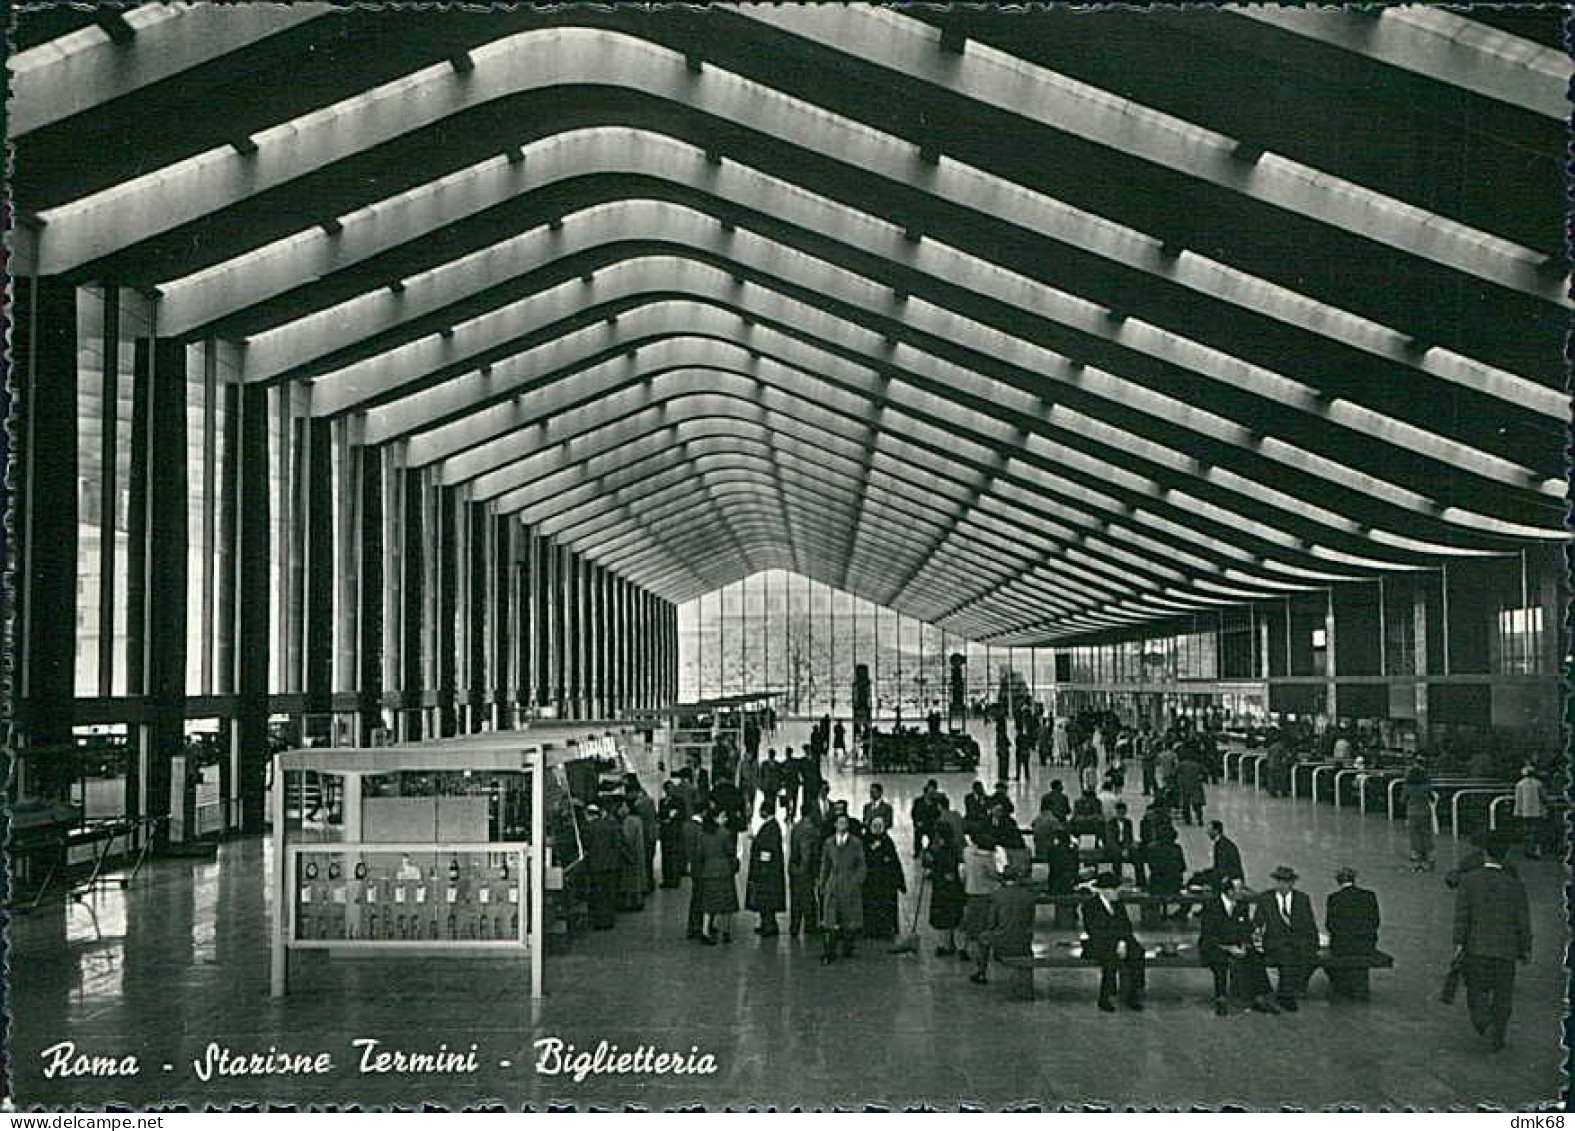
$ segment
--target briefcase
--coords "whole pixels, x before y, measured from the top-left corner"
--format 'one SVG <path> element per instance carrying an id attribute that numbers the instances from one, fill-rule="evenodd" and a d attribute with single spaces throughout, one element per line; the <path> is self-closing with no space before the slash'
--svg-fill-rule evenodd
<path id="1" fill-rule="evenodd" d="M 1464 956 L 1456 954 L 1446 972 L 1438 998 L 1441 1004 L 1452 1005 L 1458 993 L 1464 970 Z"/>

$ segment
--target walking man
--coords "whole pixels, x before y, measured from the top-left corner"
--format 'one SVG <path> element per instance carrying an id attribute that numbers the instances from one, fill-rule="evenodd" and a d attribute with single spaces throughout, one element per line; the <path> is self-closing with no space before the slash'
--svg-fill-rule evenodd
<path id="1" fill-rule="evenodd" d="M 1463 960 L 1469 1014 L 1478 1033 L 1489 1038 L 1493 1051 L 1502 1050 L 1512 1007 L 1516 961 L 1528 962 L 1532 943 L 1527 893 L 1520 879 L 1504 867 L 1505 843 L 1495 838 L 1486 845 L 1486 859 L 1481 867 L 1462 875 L 1457 892 L 1454 939 Z"/>

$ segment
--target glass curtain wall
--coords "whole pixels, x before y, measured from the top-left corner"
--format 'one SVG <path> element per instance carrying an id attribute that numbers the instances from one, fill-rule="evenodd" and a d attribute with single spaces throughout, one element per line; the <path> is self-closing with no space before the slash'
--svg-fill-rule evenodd
<path id="1" fill-rule="evenodd" d="M 932 709 L 946 712 L 948 656 L 958 651 L 968 656 L 967 695 L 981 706 L 997 700 L 1003 671 L 1011 670 L 1042 703 L 1050 704 L 1054 665 L 1051 649 L 986 647 L 788 570 L 761 572 L 679 606 L 679 699 L 689 701 L 745 692 L 780 691 L 788 714 L 849 714 L 855 665 L 868 664 L 876 717 L 920 720 Z"/>

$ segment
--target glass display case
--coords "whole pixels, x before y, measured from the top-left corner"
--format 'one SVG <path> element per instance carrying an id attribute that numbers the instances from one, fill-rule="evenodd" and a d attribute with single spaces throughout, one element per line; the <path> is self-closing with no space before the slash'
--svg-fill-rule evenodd
<path id="1" fill-rule="evenodd" d="M 438 742 L 374 748 L 322 748 L 287 751 L 275 755 L 274 826 L 275 879 L 271 987 L 274 997 L 287 992 L 290 951 L 516 956 L 529 961 L 532 996 L 542 993 L 542 898 L 550 855 L 579 859 L 579 841 L 571 813 L 565 826 L 566 784 L 546 766 L 545 746 L 522 735 L 495 734 L 483 742 Z"/>

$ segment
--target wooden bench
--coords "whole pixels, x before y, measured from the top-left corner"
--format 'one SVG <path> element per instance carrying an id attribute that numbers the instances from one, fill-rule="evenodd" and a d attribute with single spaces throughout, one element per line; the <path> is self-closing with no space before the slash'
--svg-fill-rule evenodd
<path id="1" fill-rule="evenodd" d="M 1036 944 L 1031 955 L 1001 957 L 996 960 L 1010 971 L 1009 985 L 1012 996 L 1024 1000 L 1034 1000 L 1033 973 L 1039 969 L 1081 969 L 1098 970 L 1100 965 L 1067 948 Z M 1394 965 L 1394 957 L 1380 950 L 1368 955 L 1337 955 L 1321 949 L 1314 964 L 1314 970 L 1347 969 L 1391 969 Z M 1146 970 L 1208 970 L 1193 947 L 1178 954 L 1159 953 L 1146 959 Z"/>

